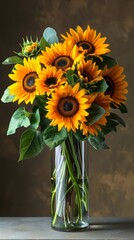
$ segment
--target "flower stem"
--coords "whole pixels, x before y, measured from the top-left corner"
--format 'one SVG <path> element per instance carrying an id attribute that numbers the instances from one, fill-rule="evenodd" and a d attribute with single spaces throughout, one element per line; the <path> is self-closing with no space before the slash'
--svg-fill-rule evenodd
<path id="1" fill-rule="evenodd" d="M 71 180 L 74 184 L 75 189 L 77 196 L 78 205 L 79 213 L 79 217 L 81 221 L 82 219 L 82 214 L 81 199 L 80 190 L 76 179 L 74 175 L 74 173 L 71 162 L 70 157 L 69 155 L 67 146 L 65 142 L 62 143 L 64 147 L 63 146 L 64 152 L 64 154 L 66 158 L 66 161 L 67 165 Z"/>

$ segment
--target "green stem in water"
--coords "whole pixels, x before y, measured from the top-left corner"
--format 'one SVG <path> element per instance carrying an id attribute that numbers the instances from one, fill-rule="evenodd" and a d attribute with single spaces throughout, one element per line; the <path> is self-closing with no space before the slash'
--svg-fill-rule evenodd
<path id="1" fill-rule="evenodd" d="M 72 198 L 73 200 L 74 190 L 75 192 L 75 199 L 76 203 L 77 215 L 72 216 L 76 218 L 75 223 L 77 223 L 83 219 L 83 214 L 84 208 L 87 212 L 88 190 L 87 178 L 85 178 L 87 172 L 83 171 L 85 169 L 85 165 L 81 165 L 82 163 L 83 158 L 81 150 L 81 143 L 76 139 L 74 137 L 72 133 L 69 133 L 68 137 L 61 145 L 61 149 L 58 151 L 61 151 L 59 155 L 61 154 L 61 159 L 58 160 L 59 163 L 54 170 L 53 175 L 54 182 L 52 190 L 51 204 L 51 208 L 53 217 L 52 225 L 58 224 L 57 219 L 58 217 L 64 220 L 64 227 L 67 227 L 71 222 L 71 220 L 72 214 L 74 210 L 72 206 L 71 199 Z M 54 201 L 56 197 L 56 208 L 55 206 Z M 74 221 L 73 217 L 72 220 Z"/>
<path id="2" fill-rule="evenodd" d="M 70 146 L 72 148 L 69 149 L 71 153 L 70 156 L 72 156 L 72 158 L 75 164 L 77 174 L 77 178 L 79 179 L 81 175 L 81 169 L 79 164 L 78 159 L 76 155 L 74 143 L 73 136 L 70 134 L 68 138 L 69 138 Z"/>
<path id="3" fill-rule="evenodd" d="M 68 151 L 68 149 L 65 142 L 62 143 L 62 144 L 64 151 L 64 155 L 66 159 L 68 169 L 70 176 L 71 179 L 74 184 L 75 190 L 77 195 L 78 203 L 79 215 L 79 219 L 82 220 L 82 211 L 81 198 L 79 186 L 75 177 L 74 174 L 70 158 Z"/>

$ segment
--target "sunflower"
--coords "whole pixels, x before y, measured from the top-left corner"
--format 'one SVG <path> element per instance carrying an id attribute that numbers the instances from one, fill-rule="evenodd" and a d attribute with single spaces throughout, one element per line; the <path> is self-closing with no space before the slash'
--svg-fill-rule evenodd
<path id="1" fill-rule="evenodd" d="M 98 69 L 98 67 L 94 61 L 94 63 L 90 60 L 87 61 L 81 60 L 79 64 L 77 66 L 78 72 L 78 76 L 79 74 L 80 78 L 82 78 L 84 82 L 89 83 L 91 82 L 92 83 L 96 81 L 98 81 L 102 79 L 102 78 L 101 74 L 100 76 L 101 70 Z"/>
<path id="2" fill-rule="evenodd" d="M 81 60 L 83 57 L 84 59 L 84 55 L 79 53 L 78 48 L 76 45 L 74 46 L 70 43 L 64 42 L 66 43 L 56 43 L 49 48 L 50 47 L 46 47 L 46 51 L 42 51 L 42 55 L 38 56 L 38 61 L 46 66 L 50 65 L 54 66 L 58 69 L 62 69 L 64 71 L 70 68 L 73 68 L 75 64 Z"/>
<path id="3" fill-rule="evenodd" d="M 64 86 L 64 88 L 62 88 L 62 92 L 60 89 L 56 89 L 56 90 L 53 94 L 52 92 L 52 97 L 48 102 L 46 107 L 48 111 L 46 117 L 51 120 L 51 124 L 50 125 L 54 126 L 58 125 L 58 131 L 59 131 L 64 127 L 69 131 L 71 130 L 75 132 L 78 127 L 79 127 L 79 123 L 82 122 L 86 121 L 86 116 L 88 116 L 88 112 L 86 111 L 90 106 L 92 102 L 92 97 L 89 102 L 88 100 L 85 94 L 86 94 L 86 90 L 84 89 L 79 90 L 80 85 L 78 82 L 73 88 L 69 85 Z"/>
<path id="4" fill-rule="evenodd" d="M 66 82 L 66 80 L 63 76 L 63 72 L 60 68 L 58 71 L 56 67 L 48 66 L 48 67 L 41 69 L 43 70 L 39 73 L 39 77 L 40 78 L 36 79 L 36 87 L 40 95 L 44 95 L 42 94 L 47 93 L 48 95 L 58 87 L 64 83 Z"/>
<path id="5" fill-rule="evenodd" d="M 87 125 L 86 122 L 81 124 L 80 128 L 83 132 L 83 135 L 87 135 L 85 136 L 89 135 L 87 134 L 98 135 L 98 131 L 101 131 L 101 125 L 106 125 L 107 121 L 106 116 L 107 116 L 111 113 L 109 112 L 110 110 L 110 104 L 111 100 L 109 96 L 104 95 L 104 93 L 100 93 L 96 94 L 92 94 L 95 96 L 93 104 L 94 103 L 98 105 L 104 109 L 105 111 L 104 115 L 97 121 L 94 123 L 90 125 Z M 90 100 L 90 96 L 92 95 L 89 95 L 89 102 Z M 90 114 L 89 112 L 89 116 L 90 118 Z"/>
<path id="6" fill-rule="evenodd" d="M 67 36 L 61 35 L 64 39 L 64 40 L 68 42 L 69 40 L 73 45 L 77 44 L 77 47 L 78 45 L 80 51 L 85 51 L 83 52 L 89 55 L 100 55 L 105 54 L 111 51 L 108 48 L 109 44 L 106 44 L 105 42 L 107 38 L 105 37 L 101 37 L 101 33 L 100 33 L 96 35 L 96 30 L 90 28 L 89 24 L 84 32 L 83 29 L 79 26 L 77 26 L 76 31 L 74 29 L 70 28 L 69 31 L 70 33 L 67 32 Z"/>
<path id="7" fill-rule="evenodd" d="M 125 96 L 128 92 L 129 91 L 125 88 L 129 85 L 128 84 L 125 80 L 125 77 L 127 77 L 123 74 L 124 68 L 118 65 L 117 65 L 113 67 L 108 69 L 107 66 L 105 66 L 103 72 L 102 70 L 102 75 L 105 80 L 106 80 L 108 87 L 105 93 L 105 95 L 110 95 L 113 101 L 113 103 L 115 106 L 119 106 L 120 104 L 124 103 L 127 98 Z"/>
<path id="8" fill-rule="evenodd" d="M 18 104 L 19 104 L 23 101 L 27 104 L 30 102 L 32 104 L 36 95 L 38 95 L 38 91 L 36 90 L 36 86 L 35 81 L 38 77 L 38 73 L 41 71 L 41 67 L 38 61 L 37 60 L 28 58 L 29 59 L 24 58 L 23 65 L 19 64 L 16 64 L 15 67 L 12 72 L 14 73 L 9 74 L 9 77 L 16 83 L 14 83 L 8 87 L 10 92 L 10 94 L 15 96 L 13 100 L 13 101 L 17 101 L 18 99 Z"/>

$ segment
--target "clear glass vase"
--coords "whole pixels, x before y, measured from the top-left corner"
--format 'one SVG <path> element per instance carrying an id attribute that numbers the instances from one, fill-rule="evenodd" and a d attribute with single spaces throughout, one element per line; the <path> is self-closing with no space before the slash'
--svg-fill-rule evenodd
<path id="1" fill-rule="evenodd" d="M 70 135 L 63 143 L 55 148 L 52 152 L 52 164 L 51 187 L 51 214 L 52 218 L 51 225 L 55 230 L 68 231 L 81 231 L 89 228 L 88 195 L 88 177 L 87 154 L 87 145 L 86 141 L 80 141 L 76 139 L 73 135 Z"/>

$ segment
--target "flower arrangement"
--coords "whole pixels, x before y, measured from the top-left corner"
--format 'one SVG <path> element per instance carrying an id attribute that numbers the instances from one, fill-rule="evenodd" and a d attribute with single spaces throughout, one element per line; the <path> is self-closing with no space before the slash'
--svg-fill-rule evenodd
<path id="1" fill-rule="evenodd" d="M 56 31 L 52 28 L 45 28 L 42 39 L 33 41 L 32 37 L 24 39 L 21 47 L 21 51 L 14 56 L 8 58 L 2 63 L 14 65 L 9 77 L 12 82 L 5 91 L 1 100 L 5 103 L 18 101 L 18 104 L 25 104 L 19 108 L 14 112 L 8 127 L 7 135 L 14 134 L 18 128 L 23 127 L 28 129 L 22 133 L 20 140 L 20 161 L 38 155 L 43 149 L 46 144 L 51 150 L 62 144 L 62 153 L 66 158 L 69 175 L 68 182 L 73 182 L 67 189 L 66 193 L 69 193 L 70 189 L 74 187 L 76 194 L 76 201 L 78 205 L 78 211 L 77 222 L 82 219 L 82 215 L 83 203 L 86 210 L 87 194 L 88 190 L 84 190 L 84 201 L 81 197 L 83 193 L 79 188 L 79 184 L 73 177 L 73 170 L 70 159 L 74 156 L 75 159 L 74 149 L 79 146 L 75 142 L 87 140 L 95 149 L 107 149 L 108 147 L 105 142 L 105 135 L 113 131 L 117 131 L 117 124 L 125 125 L 125 121 L 115 112 L 127 113 L 126 103 L 127 85 L 123 71 L 125 69 L 117 63 L 115 59 L 107 55 L 110 51 L 109 46 L 106 42 L 106 37 L 101 37 L 101 33 L 97 34 L 96 31 L 88 26 L 84 31 L 79 25 L 75 30 L 71 28 L 65 35 L 61 34 L 61 41 L 59 41 Z M 54 212 L 53 205 L 53 200 L 55 196 L 55 186 L 54 184 L 52 199 L 52 206 L 54 218 L 53 225 L 55 224 L 58 214 Z M 80 172 L 79 163 L 75 161 L 75 169 L 78 175 Z M 64 224 L 66 227 L 69 222 L 69 213 L 64 218 Z M 33 105 L 31 111 L 26 110 L 26 104 Z M 62 210 L 62 203 L 59 199 L 59 205 Z M 64 165 L 59 169 L 63 171 Z M 85 181 L 85 188 L 87 186 Z"/>
<path id="2" fill-rule="evenodd" d="M 35 156 L 41 152 L 45 144 L 52 148 L 58 145 L 67 138 L 69 132 L 72 131 L 76 138 L 82 140 L 87 139 L 94 148 L 108 148 L 104 142 L 104 135 L 112 131 L 116 131 L 117 124 L 125 125 L 124 121 L 110 110 L 114 109 L 119 110 L 123 113 L 127 111 L 125 104 L 127 91 L 127 84 L 123 71 L 123 67 L 118 65 L 115 59 L 105 55 L 110 52 L 109 48 L 109 44 L 106 44 L 106 37 L 101 37 L 101 34 L 96 34 L 96 31 L 88 26 L 85 32 L 79 25 L 75 30 L 71 29 L 66 35 L 61 35 L 63 40 L 59 43 L 57 35 L 54 29 L 50 28 L 46 28 L 40 41 L 36 39 L 35 43 L 32 38 L 24 40 L 20 52 L 13 56 L 6 59 L 2 64 L 12 64 L 14 65 L 9 77 L 13 82 L 5 91 L 2 97 L 2 102 L 15 102 L 27 104 L 34 104 L 32 112 L 29 112 L 23 107 L 16 110 L 11 119 L 7 133 L 7 135 L 14 134 L 17 128 L 22 127 L 29 128 L 21 135 L 20 148 L 20 160 Z M 37 148 L 32 148 L 34 144 Z M 27 149 L 25 146 L 27 143 Z"/>

